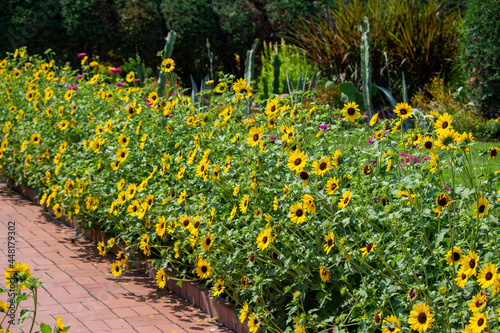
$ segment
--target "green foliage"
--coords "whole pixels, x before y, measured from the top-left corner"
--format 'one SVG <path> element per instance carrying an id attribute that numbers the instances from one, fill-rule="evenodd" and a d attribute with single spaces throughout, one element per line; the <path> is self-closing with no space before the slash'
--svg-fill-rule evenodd
<path id="1" fill-rule="evenodd" d="M 299 82 L 299 77 L 303 78 L 306 74 L 311 79 L 316 71 L 315 67 L 310 64 L 304 53 L 298 50 L 294 45 L 287 44 L 283 38 L 280 43 L 264 43 L 264 46 L 261 57 L 262 65 L 259 87 L 260 91 L 266 96 L 265 90 L 265 86 L 271 86 L 273 94 L 278 95 L 290 92 L 289 86 L 297 87 Z M 287 81 L 287 74 L 289 79 Z"/>
<path id="2" fill-rule="evenodd" d="M 360 30 L 361 34 L 361 67 L 362 89 L 364 107 L 366 114 L 370 117 L 372 114 L 371 91 L 372 85 L 371 51 L 370 38 L 369 31 L 370 33 L 370 26 L 368 18 L 364 16 L 363 20 L 364 20 L 365 27 L 361 24 L 358 25 L 358 29 Z"/>
<path id="3" fill-rule="evenodd" d="M 290 39 L 307 53 L 310 60 L 317 64 L 327 77 L 343 81 L 347 78 L 358 86 L 361 86 L 360 59 L 360 42 L 361 36 L 357 26 L 364 16 L 368 17 L 371 23 L 370 36 L 372 47 L 372 65 L 373 81 L 393 92 L 401 90 L 402 81 L 401 72 L 406 73 L 410 95 L 428 82 L 438 73 L 447 80 L 453 75 L 452 64 L 458 56 L 458 42 L 460 35 L 457 24 L 460 19 L 457 10 L 446 10 L 434 0 L 425 5 L 416 0 L 406 1 L 387 1 L 369 0 L 365 3 L 355 0 L 346 4 L 341 4 L 338 9 L 332 9 L 328 15 L 317 20 L 299 19 L 291 34 Z"/>
<path id="4" fill-rule="evenodd" d="M 488 118 L 496 118 L 500 116 L 500 42 L 500 26 L 499 22 L 500 12 L 500 2 L 497 0 L 470 0 L 465 14 L 464 31 L 462 42 L 464 70 L 469 82 L 472 100 L 482 115 Z"/>

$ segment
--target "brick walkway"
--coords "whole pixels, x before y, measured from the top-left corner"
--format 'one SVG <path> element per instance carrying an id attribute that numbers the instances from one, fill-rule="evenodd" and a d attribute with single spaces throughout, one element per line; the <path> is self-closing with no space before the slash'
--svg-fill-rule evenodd
<path id="1" fill-rule="evenodd" d="M 34 277 L 45 275 L 40 281 L 47 284 L 39 290 L 38 310 L 36 319 L 35 330 L 39 330 L 39 323 L 43 322 L 53 327 L 56 321 L 56 314 L 61 317 L 66 326 L 71 326 L 69 333 L 90 332 L 149 332 L 200 332 L 222 332 L 229 333 L 233 331 L 220 326 L 206 314 L 182 299 L 166 290 L 158 290 L 153 279 L 138 273 L 126 272 L 120 277 L 116 278 L 110 273 L 111 264 L 114 259 L 114 255 L 99 256 L 95 245 L 84 237 L 78 238 L 73 246 L 70 241 L 75 235 L 75 231 L 60 221 L 54 221 L 42 208 L 14 192 L 7 192 L 4 184 L 0 184 L 1 191 L 0 198 L 0 286 L 5 289 L 5 282 L 3 275 L 8 264 L 7 251 L 7 239 L 8 221 L 16 221 L 16 261 L 29 264 Z M 22 329 L 27 332 L 31 323 L 31 318 L 23 324 Z M 32 299 L 24 301 L 26 307 L 32 309 Z M 0 299 L 6 302 L 7 294 L 0 294 Z M 11 326 L 12 332 L 20 332 L 16 327 Z"/>

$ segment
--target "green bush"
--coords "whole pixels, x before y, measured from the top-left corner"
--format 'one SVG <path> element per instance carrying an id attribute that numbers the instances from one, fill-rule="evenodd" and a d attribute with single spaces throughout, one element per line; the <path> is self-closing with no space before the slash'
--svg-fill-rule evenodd
<path id="1" fill-rule="evenodd" d="M 500 12 L 500 1 L 496 0 L 471 0 L 465 14 L 465 24 L 464 33 L 462 41 L 463 47 L 463 58 L 465 71 L 468 78 L 471 91 L 472 100 L 483 116 L 490 118 L 498 117 L 500 113 L 500 42 L 500 26 L 499 22 Z"/>
<path id="2" fill-rule="evenodd" d="M 440 74 L 447 82 L 453 75 L 453 61 L 458 58 L 460 33 L 458 27 L 460 19 L 458 9 L 448 10 L 435 0 L 425 4 L 418 0 L 406 1 L 387 1 L 369 0 L 365 2 L 355 0 L 347 4 L 340 5 L 338 9 L 332 9 L 328 15 L 318 20 L 301 19 L 297 22 L 290 39 L 309 55 L 310 60 L 317 64 L 325 75 L 329 78 L 335 77 L 342 82 L 347 77 L 359 87 L 361 82 L 360 69 L 360 33 L 357 26 L 364 16 L 369 17 L 371 24 L 370 36 L 372 47 L 372 81 L 381 86 L 388 87 L 393 93 L 401 91 L 402 73 L 405 74 L 409 95 L 421 88 L 435 76 Z"/>

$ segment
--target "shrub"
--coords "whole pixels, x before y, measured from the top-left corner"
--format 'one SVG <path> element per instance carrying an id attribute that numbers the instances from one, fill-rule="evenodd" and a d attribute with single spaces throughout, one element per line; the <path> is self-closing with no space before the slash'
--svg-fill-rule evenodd
<path id="1" fill-rule="evenodd" d="M 459 52 L 459 33 L 458 25 L 460 18 L 456 9 L 446 10 L 436 1 L 430 1 L 427 5 L 417 0 L 407 1 L 388 1 L 368 0 L 365 4 L 356 0 L 345 4 L 341 4 L 338 9 L 332 9 L 328 15 L 317 20 L 299 19 L 296 26 L 291 32 L 290 40 L 304 50 L 312 62 L 316 64 L 328 78 L 337 77 L 341 82 L 347 78 L 360 87 L 360 33 L 357 26 L 364 16 L 369 17 L 371 24 L 370 38 L 372 45 L 372 81 L 381 86 L 388 87 L 392 92 L 401 91 L 402 77 L 401 73 L 405 73 L 410 96 L 438 74 L 448 81 L 453 74 L 453 61 L 457 59 Z"/>
<path id="2" fill-rule="evenodd" d="M 468 77 L 472 100 L 482 115 L 488 118 L 496 118 L 500 117 L 500 45 L 500 25 L 497 23 L 500 16 L 500 4 L 498 0 L 470 0 L 465 15 L 462 55 L 466 75 Z"/>

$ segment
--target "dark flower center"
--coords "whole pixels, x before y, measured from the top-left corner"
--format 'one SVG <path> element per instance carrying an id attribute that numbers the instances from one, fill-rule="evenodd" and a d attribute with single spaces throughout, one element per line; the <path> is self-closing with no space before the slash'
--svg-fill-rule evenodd
<path id="1" fill-rule="evenodd" d="M 371 251 L 373 248 L 373 243 L 369 243 L 366 248 L 367 253 L 368 252 L 372 252 Z"/>
<path id="2" fill-rule="evenodd" d="M 331 186 L 331 190 L 333 191 L 337 188 L 337 184 L 335 183 L 334 182 Z"/>
<path id="3" fill-rule="evenodd" d="M 488 281 L 492 279 L 493 275 L 491 272 L 487 272 L 485 275 L 485 279 Z"/>
<path id="4" fill-rule="evenodd" d="M 427 318 L 426 314 L 422 312 L 422 314 L 421 312 L 418 316 L 418 322 L 421 324 L 425 324 L 427 320 Z"/>
<path id="5" fill-rule="evenodd" d="M 209 270 L 208 269 L 206 266 L 202 266 L 201 269 L 202 272 L 205 273 Z"/>
<path id="6" fill-rule="evenodd" d="M 262 240 L 263 244 L 266 244 L 268 240 L 268 238 L 269 237 L 265 236 L 264 237 Z"/>
<path id="7" fill-rule="evenodd" d="M 454 252 L 453 255 L 453 259 L 456 263 L 459 259 L 460 261 L 460 253 Z"/>
<path id="8" fill-rule="evenodd" d="M 474 269 L 476 264 L 474 259 L 471 259 L 469 262 L 469 267 L 472 269 Z"/>
<path id="9" fill-rule="evenodd" d="M 448 198 L 447 200 L 446 196 L 440 195 L 438 198 L 438 205 L 442 206 L 443 207 L 447 205 L 448 203 Z"/>
<path id="10" fill-rule="evenodd" d="M 274 104 L 271 108 L 271 112 L 274 112 L 276 110 L 276 106 Z"/>
<path id="11" fill-rule="evenodd" d="M 381 201 L 383 206 L 386 206 L 387 202 L 387 199 L 386 198 L 382 198 Z"/>
<path id="12" fill-rule="evenodd" d="M 167 62 L 166 67 L 168 70 L 171 66 L 171 64 L 169 63 L 168 64 Z"/>
<path id="13" fill-rule="evenodd" d="M 328 243 L 328 247 L 330 247 L 334 244 L 333 243 L 332 239 L 329 239 L 327 245 Z"/>
<path id="14" fill-rule="evenodd" d="M 275 123 L 274 119 L 270 119 L 269 122 L 270 125 L 274 125 Z"/>
<path id="15" fill-rule="evenodd" d="M 485 319 L 481 318 L 477 321 L 477 326 L 479 327 L 483 326 L 484 322 L 484 320 Z"/>
<path id="16" fill-rule="evenodd" d="M 294 163 L 296 166 L 300 165 L 301 163 L 301 159 L 299 158 L 297 158 Z"/>
<path id="17" fill-rule="evenodd" d="M 137 206 L 133 206 L 133 211 L 136 212 L 138 208 Z"/>
<path id="18" fill-rule="evenodd" d="M 307 180 L 309 176 L 309 174 L 307 172 L 303 171 L 301 172 L 300 173 L 300 178 L 303 180 Z"/>
<path id="19" fill-rule="evenodd" d="M 485 205 L 481 205 L 478 209 L 478 212 L 482 214 L 485 210 L 486 206 L 485 208 Z"/>
<path id="20" fill-rule="evenodd" d="M 189 224 L 189 221 L 188 220 L 184 220 L 183 223 L 183 224 L 186 228 Z"/>
<path id="21" fill-rule="evenodd" d="M 247 93 L 247 90 L 246 89 L 242 89 L 241 88 L 240 93 L 245 94 L 243 93 Z"/>
<path id="22" fill-rule="evenodd" d="M 403 109 L 400 110 L 400 112 L 403 116 L 404 115 L 408 114 L 408 111 L 407 110 L 403 108 Z"/>
<path id="23" fill-rule="evenodd" d="M 299 217 L 301 217 L 303 214 L 303 210 L 302 209 L 298 209 L 296 212 L 296 216 Z"/>
<path id="24" fill-rule="evenodd" d="M 122 158 L 126 157 L 125 156 L 125 152 L 122 152 L 121 155 Z"/>
<path id="25" fill-rule="evenodd" d="M 496 157 L 497 155 L 497 150 L 493 148 L 491 149 L 490 150 L 490 156 L 492 157 Z"/>
<path id="26" fill-rule="evenodd" d="M 481 302 L 483 301 L 479 300 L 476 302 L 476 307 L 479 308 L 481 307 L 483 303 Z"/>
<path id="27" fill-rule="evenodd" d="M 347 113 L 351 116 L 355 114 L 356 112 L 357 111 L 353 108 L 349 108 L 347 111 Z"/>
<path id="28" fill-rule="evenodd" d="M 325 170 L 327 167 L 327 163 L 323 162 L 321 164 L 320 162 L 319 169 L 321 170 Z"/>
<path id="29" fill-rule="evenodd" d="M 426 149 L 431 149 L 433 145 L 434 144 L 430 141 L 426 141 L 424 145 Z"/>
<path id="30" fill-rule="evenodd" d="M 463 273 L 461 276 L 461 279 L 464 280 L 467 278 L 467 275 Z"/>
<path id="31" fill-rule="evenodd" d="M 254 260 L 255 254 L 253 253 L 251 253 L 249 257 L 249 259 L 252 263 Z"/>
<path id="32" fill-rule="evenodd" d="M 443 122 L 441 127 L 443 128 L 441 129 L 446 129 L 449 125 L 450 124 L 446 121 Z"/>
<path id="33" fill-rule="evenodd" d="M 211 238 L 207 238 L 206 240 L 206 244 L 208 247 L 211 243 Z"/>
<path id="34" fill-rule="evenodd" d="M 349 200 L 348 196 L 347 198 L 344 199 L 344 204 L 348 204 Z"/>
<path id="35" fill-rule="evenodd" d="M 196 230 L 197 229 L 198 229 L 200 225 L 200 224 L 199 220 L 198 222 L 196 222 L 194 226 Z"/>
<path id="36" fill-rule="evenodd" d="M 253 140 L 256 141 L 260 140 L 259 139 L 259 135 L 257 134 L 256 134 L 253 136 Z"/>
<path id="37" fill-rule="evenodd" d="M 365 175 L 370 175 L 372 170 L 371 166 L 367 165 L 363 168 L 363 171 Z"/>

